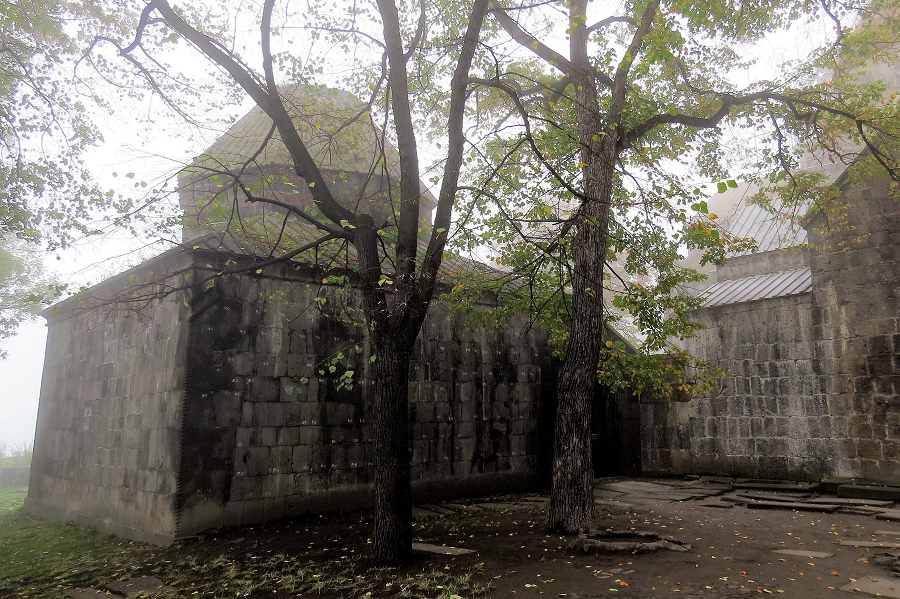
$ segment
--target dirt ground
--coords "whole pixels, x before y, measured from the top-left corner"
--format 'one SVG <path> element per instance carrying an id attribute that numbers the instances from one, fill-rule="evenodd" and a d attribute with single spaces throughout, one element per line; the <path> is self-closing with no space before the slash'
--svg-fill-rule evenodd
<path id="1" fill-rule="evenodd" d="M 849 596 L 839 587 L 878 580 L 900 590 L 900 579 L 870 562 L 870 558 L 886 551 L 837 545 L 843 539 L 874 540 L 873 531 L 900 530 L 900 524 L 875 520 L 872 516 L 749 509 L 745 507 L 707 507 L 702 500 L 676 501 L 625 496 L 632 507 L 611 508 L 612 513 L 598 518 L 598 528 L 652 531 L 691 544 L 688 552 L 664 550 L 650 553 L 580 553 L 567 548 L 572 538 L 546 534 L 545 525 L 546 504 L 518 499 L 518 507 L 482 508 L 469 513 L 417 519 L 414 533 L 416 541 L 472 549 L 475 553 L 461 556 L 419 555 L 416 562 L 402 570 L 407 574 L 437 569 L 455 573 L 473 571 L 477 579 L 490 585 L 488 597 L 566 597 L 572 599 L 608 597 L 743 597 L 753 594 L 768 594 L 803 599 Z M 374 575 L 364 558 L 371 528 L 368 514 L 337 517 L 312 517 L 251 528 L 221 531 L 179 544 L 168 551 L 171 560 L 187 554 L 204 561 L 222 553 L 247 558 L 281 553 L 339 568 L 350 567 L 360 576 Z M 782 549 L 828 553 L 829 557 L 810 557 L 774 553 Z M 346 594 L 324 592 L 319 598 L 342 597 Z"/>

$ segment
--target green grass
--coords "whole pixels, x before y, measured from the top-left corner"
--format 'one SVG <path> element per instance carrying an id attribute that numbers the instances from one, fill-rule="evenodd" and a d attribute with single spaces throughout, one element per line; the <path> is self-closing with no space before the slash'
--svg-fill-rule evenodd
<path id="1" fill-rule="evenodd" d="M 0 488 L 0 598 L 7 592 L 15 592 L 14 597 L 62 597 L 61 590 L 82 584 L 93 579 L 98 566 L 114 567 L 136 548 L 133 543 L 77 526 L 34 519 L 21 511 L 26 493 L 26 487 Z"/>
<path id="2" fill-rule="evenodd" d="M 0 468 L 13 467 L 30 467 L 33 453 L 33 445 L 24 444 L 18 447 L 8 445 L 4 443 L 0 443 Z"/>
<path id="3" fill-rule="evenodd" d="M 0 468 L 15 467 L 30 467 L 31 463 L 32 455 L 29 451 L 29 453 L 12 456 L 0 457 Z"/>

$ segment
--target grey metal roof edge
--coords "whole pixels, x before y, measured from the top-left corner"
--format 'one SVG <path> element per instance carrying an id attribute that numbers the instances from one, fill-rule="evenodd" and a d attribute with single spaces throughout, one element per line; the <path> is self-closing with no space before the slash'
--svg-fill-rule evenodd
<path id="1" fill-rule="evenodd" d="M 702 307 L 707 308 L 803 294 L 811 291 L 812 287 L 811 269 L 807 268 L 800 268 L 730 280 L 712 285 L 703 292 L 708 296 Z"/>

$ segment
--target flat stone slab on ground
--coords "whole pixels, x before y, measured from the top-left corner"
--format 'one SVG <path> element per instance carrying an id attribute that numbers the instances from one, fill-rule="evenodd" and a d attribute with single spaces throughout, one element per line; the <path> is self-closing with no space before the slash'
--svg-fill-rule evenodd
<path id="1" fill-rule="evenodd" d="M 893 501 L 886 500 L 866 499 L 845 498 L 833 497 L 816 497 L 804 501 L 810 503 L 817 503 L 836 504 L 844 506 L 860 506 L 877 507 L 882 508 L 894 505 Z"/>
<path id="2" fill-rule="evenodd" d="M 440 555 L 463 555 L 475 553 L 475 550 L 446 546 L 441 546 L 425 543 L 412 543 L 412 549 L 416 551 Z"/>
<path id="3" fill-rule="evenodd" d="M 442 516 L 443 514 L 430 510 L 417 506 L 413 506 L 412 510 L 412 514 L 414 519 L 418 519 L 432 517 Z"/>
<path id="4" fill-rule="evenodd" d="M 900 537 L 900 531 L 880 530 L 873 532 L 872 535 L 889 536 L 891 536 Z"/>
<path id="5" fill-rule="evenodd" d="M 530 504 L 521 504 L 498 502 L 496 503 L 483 503 L 475 504 L 480 507 L 488 509 L 503 510 L 519 510 L 528 508 Z"/>
<path id="6" fill-rule="evenodd" d="M 748 501 L 746 504 L 748 508 L 755 509 L 786 509 L 802 511 L 810 511 L 826 513 L 835 513 L 841 506 L 829 504 L 818 504 L 798 502 L 766 501 Z"/>
<path id="7" fill-rule="evenodd" d="M 454 514 L 457 512 L 450 508 L 444 507 L 439 505 L 427 504 L 420 504 L 422 508 L 436 513 L 442 515 Z"/>
<path id="8" fill-rule="evenodd" d="M 478 511 L 483 509 L 479 507 L 474 505 L 466 505 L 454 503 L 442 503 L 441 506 L 454 510 L 458 511 Z"/>
<path id="9" fill-rule="evenodd" d="M 806 491 L 810 492 L 815 491 L 818 487 L 818 483 L 794 482 L 737 482 L 732 485 L 736 489 L 764 491 L 782 491 L 791 492 Z"/>
<path id="10" fill-rule="evenodd" d="M 883 512 L 885 508 L 881 508 L 861 505 L 843 505 L 837 510 L 842 513 L 846 513 L 858 515 L 865 515 L 869 516 L 878 514 Z"/>
<path id="11" fill-rule="evenodd" d="M 781 549 L 773 551 L 776 553 L 800 557 L 804 557 L 818 559 L 823 559 L 834 556 L 833 553 L 820 552 L 804 550 Z"/>
<path id="12" fill-rule="evenodd" d="M 599 499 L 595 499 L 595 505 L 598 505 L 625 509 L 633 507 L 633 505 L 627 502 L 617 500 Z"/>
<path id="13" fill-rule="evenodd" d="M 603 488 L 628 494 L 645 493 L 665 493 L 673 490 L 673 487 L 653 482 L 630 480 L 608 483 Z"/>
<path id="14" fill-rule="evenodd" d="M 107 599 L 111 597 L 110 593 L 106 591 L 102 591 L 91 588 L 74 588 L 72 589 L 68 589 L 63 592 L 64 595 L 72 599 L 97 599 L 101 597 Z"/>
<path id="15" fill-rule="evenodd" d="M 744 491 L 736 493 L 736 495 L 743 498 L 758 500 L 778 501 L 785 502 L 805 501 L 811 497 L 810 494 L 798 493 L 782 493 L 758 491 Z"/>
<path id="16" fill-rule="evenodd" d="M 856 540 L 842 539 L 839 544 L 843 546 L 870 548 L 880 548 L 895 549 L 900 548 L 900 543 L 864 540 Z"/>
<path id="17" fill-rule="evenodd" d="M 721 501 L 728 502 L 734 504 L 741 505 L 745 505 L 751 500 L 743 497 L 737 496 L 725 496 L 720 498 Z"/>
<path id="18" fill-rule="evenodd" d="M 711 500 L 697 504 L 701 507 L 708 507 L 724 509 L 733 509 L 736 504 L 731 502 L 724 501 L 720 499 L 718 500 Z"/>
<path id="19" fill-rule="evenodd" d="M 900 598 L 900 581 L 887 577 L 873 580 L 869 578 L 865 579 L 861 579 L 841 587 L 840 590 L 851 592 L 860 592 L 876 596 L 895 598 Z"/>
<path id="20" fill-rule="evenodd" d="M 720 494 L 725 491 L 719 489 L 685 488 L 660 483 L 641 481 L 629 481 L 612 482 L 608 484 L 604 488 L 624 493 L 638 499 L 666 501 L 670 502 L 703 499 L 710 496 Z"/>
<path id="21" fill-rule="evenodd" d="M 627 494 L 623 492 L 614 490 L 604 486 L 600 487 L 596 487 L 594 491 L 595 497 L 601 496 L 604 498 L 614 498 L 623 496 Z"/>
<path id="22" fill-rule="evenodd" d="M 139 577 L 131 579 L 120 581 L 111 582 L 104 585 L 106 589 L 115 593 L 128 597 L 136 595 L 140 593 L 148 593 L 168 591 L 173 589 L 165 584 L 159 579 L 155 577 Z"/>
<path id="23" fill-rule="evenodd" d="M 893 509 L 885 508 L 882 512 L 876 515 L 876 519 L 881 520 L 893 521 L 900 522 L 900 509 Z"/>
<path id="24" fill-rule="evenodd" d="M 838 496 L 843 497 L 865 499 L 870 499 L 896 501 L 900 500 L 900 488 L 870 485 L 847 484 L 838 486 Z"/>
<path id="25" fill-rule="evenodd" d="M 730 477 L 706 476 L 702 476 L 699 480 L 700 483 L 705 483 L 722 485 L 732 487 L 734 482 L 734 479 Z"/>

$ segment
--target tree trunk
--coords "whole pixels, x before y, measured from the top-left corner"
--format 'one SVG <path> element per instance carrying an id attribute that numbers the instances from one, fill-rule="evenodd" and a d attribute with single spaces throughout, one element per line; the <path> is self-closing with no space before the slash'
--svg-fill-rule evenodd
<path id="1" fill-rule="evenodd" d="M 613 171 L 605 165 L 615 163 L 596 156 L 586 168 L 586 195 L 572 248 L 574 263 L 572 287 L 572 317 L 567 350 L 558 388 L 559 393 L 554 434 L 554 456 L 549 517 L 549 528 L 555 532 L 574 533 L 592 526 L 594 518 L 593 461 L 591 446 L 591 427 L 593 394 L 597 379 L 597 369 L 603 345 L 602 335 L 604 330 L 602 280 L 607 241 Z"/>
<path id="2" fill-rule="evenodd" d="M 412 344 L 404 341 L 402 334 L 396 331 L 388 331 L 377 335 L 374 341 L 375 356 L 374 449 L 376 504 L 375 508 L 373 557 L 377 562 L 398 563 L 407 562 L 412 554 L 412 516 L 408 422 L 408 390 L 409 370 Z"/>
<path id="3" fill-rule="evenodd" d="M 572 285 L 572 314 L 567 351 L 558 387 L 558 400 L 554 433 L 554 452 L 548 525 L 552 532 L 575 533 L 593 526 L 595 510 L 593 490 L 593 458 L 591 448 L 592 403 L 600 354 L 603 346 L 603 272 L 607 242 L 616 153 L 615 129 L 597 138 L 604 129 L 598 110 L 597 93 L 587 52 L 587 32 L 583 18 L 588 0 L 573 0 L 570 11 L 573 16 L 570 49 L 573 68 L 572 81 L 575 89 L 584 197 L 577 216 L 575 237 L 572 242 L 574 266 Z"/>

